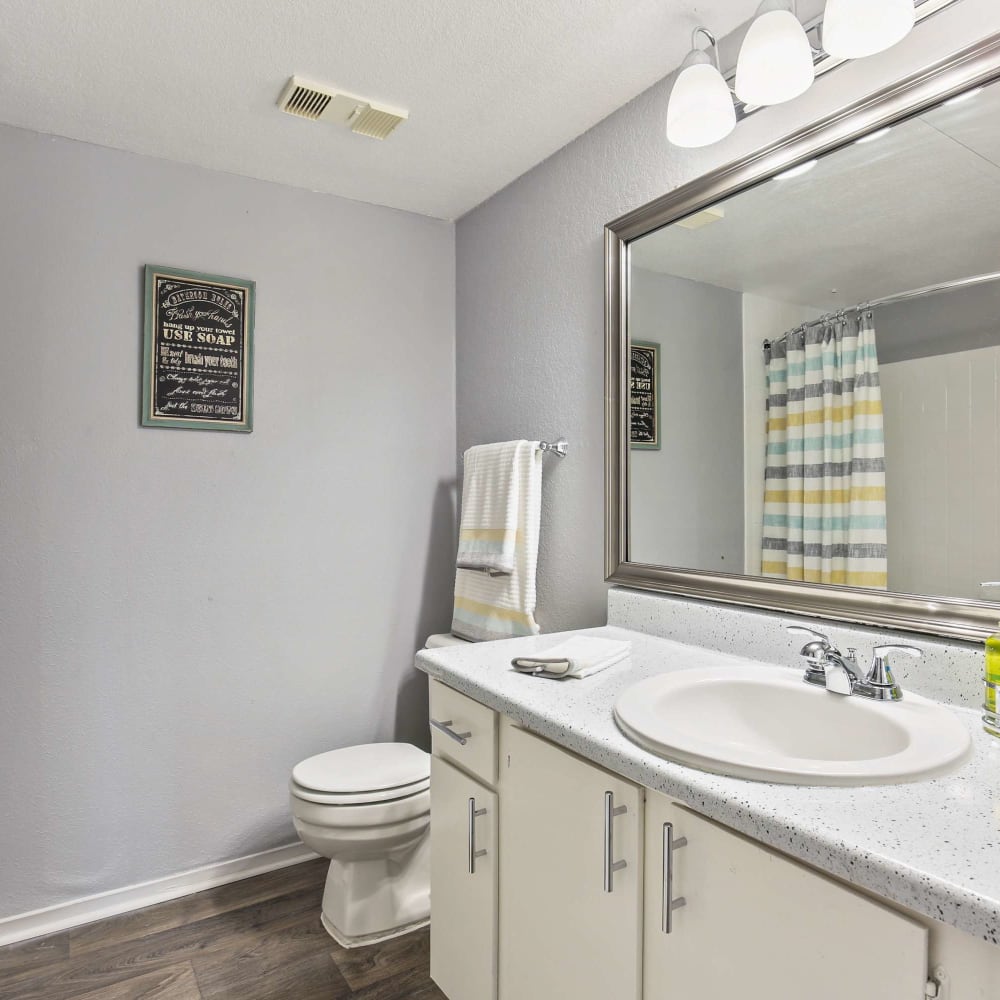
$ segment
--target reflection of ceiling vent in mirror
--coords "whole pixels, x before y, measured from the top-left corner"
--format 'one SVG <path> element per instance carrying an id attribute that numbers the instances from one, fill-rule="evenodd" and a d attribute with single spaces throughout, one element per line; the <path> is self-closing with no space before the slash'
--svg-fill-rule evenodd
<path id="1" fill-rule="evenodd" d="M 713 206 L 679 220 L 675 224 L 682 228 L 690 230 L 695 230 L 719 221 L 725 217 L 725 209 L 721 206 Z"/>
<path id="2" fill-rule="evenodd" d="M 346 93 L 293 76 L 288 82 L 279 98 L 278 105 L 283 112 L 314 121 L 330 122 L 348 127 L 355 133 L 378 139 L 384 139 L 400 124 L 408 118 L 408 111 L 377 104 L 365 98 Z"/>

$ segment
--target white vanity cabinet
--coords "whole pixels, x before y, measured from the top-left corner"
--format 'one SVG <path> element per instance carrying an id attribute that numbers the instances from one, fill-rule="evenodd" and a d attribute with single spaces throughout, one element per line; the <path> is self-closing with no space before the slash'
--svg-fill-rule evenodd
<path id="1" fill-rule="evenodd" d="M 781 855 L 693 813 L 651 790 L 646 799 L 644 941 L 644 1000 L 715 1000 L 737 996 L 746 1000 L 806 998 L 813 1000 L 922 1000 L 928 976 L 928 931 L 915 921 Z M 674 910 L 665 909 L 672 897 Z"/>
<path id="2" fill-rule="evenodd" d="M 539 1000 L 569 996 L 576 1000 L 639 1000 L 640 970 L 643 789 L 518 728 L 504 717 L 500 729 L 500 893 L 499 1000 Z"/>
<path id="3" fill-rule="evenodd" d="M 1000 1000 L 1000 948 L 836 880 L 532 734 L 472 699 L 431 681 L 431 719 L 450 726 L 435 729 L 431 792 L 431 976 L 450 1000 L 730 1000 L 925 1000 Z M 666 900 L 684 901 L 668 912 Z"/>
<path id="4" fill-rule="evenodd" d="M 495 786 L 497 743 L 497 718 L 494 712 L 433 680 L 430 687 L 430 715 L 433 725 L 431 772 L 431 884 L 432 890 L 431 977 L 451 1000 L 495 1000 L 497 979 L 498 887 L 498 798 Z"/>

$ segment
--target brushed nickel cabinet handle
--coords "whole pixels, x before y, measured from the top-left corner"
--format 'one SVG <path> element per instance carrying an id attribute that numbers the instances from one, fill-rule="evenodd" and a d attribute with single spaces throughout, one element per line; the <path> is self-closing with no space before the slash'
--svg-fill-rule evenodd
<path id="1" fill-rule="evenodd" d="M 614 793 L 606 790 L 604 800 L 604 841 L 603 864 L 603 885 L 605 893 L 612 893 L 614 886 L 614 873 L 627 867 L 626 860 L 614 861 L 614 817 L 627 813 L 627 806 L 614 807 Z"/>
<path id="2" fill-rule="evenodd" d="M 663 824 L 662 855 L 662 864 L 663 878 L 661 912 L 661 930 L 665 935 L 673 932 L 673 911 L 686 905 L 685 897 L 673 898 L 673 851 L 687 845 L 687 837 L 674 838 L 673 823 L 667 822 Z"/>
<path id="3" fill-rule="evenodd" d="M 470 732 L 459 733 L 450 728 L 453 724 L 453 720 L 438 721 L 431 718 L 430 725 L 457 742 L 464 747 L 473 734 Z"/>
<path id="4" fill-rule="evenodd" d="M 468 802 L 468 873 L 473 876 L 476 872 L 476 860 L 488 854 L 485 849 L 477 849 L 476 842 L 476 833 L 475 822 L 476 818 L 486 815 L 487 811 L 485 808 L 477 809 L 474 797 L 469 797 Z"/>

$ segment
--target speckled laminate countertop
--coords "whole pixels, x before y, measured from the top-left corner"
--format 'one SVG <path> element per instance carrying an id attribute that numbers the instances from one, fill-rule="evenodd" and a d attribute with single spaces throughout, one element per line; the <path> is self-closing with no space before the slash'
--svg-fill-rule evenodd
<path id="1" fill-rule="evenodd" d="M 769 784 L 707 773 L 659 758 L 627 740 L 613 720 L 613 706 L 622 690 L 645 677 L 667 671 L 751 660 L 614 627 L 583 630 L 589 634 L 632 640 L 631 658 L 585 680 L 546 681 L 514 672 L 510 658 L 551 647 L 574 632 L 420 651 L 416 667 L 540 735 L 624 777 L 683 801 L 697 812 L 831 874 L 993 943 L 1000 943 L 1000 742 L 982 732 L 978 714 L 968 709 L 951 708 L 968 727 L 974 743 L 973 759 L 948 776 L 914 783 L 867 787 L 824 787 Z"/>

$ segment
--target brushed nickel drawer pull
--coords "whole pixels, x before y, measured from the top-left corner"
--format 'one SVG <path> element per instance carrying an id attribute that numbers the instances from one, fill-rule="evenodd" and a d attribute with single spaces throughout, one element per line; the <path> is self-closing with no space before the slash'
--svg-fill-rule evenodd
<path id="1" fill-rule="evenodd" d="M 464 747 L 473 734 L 471 732 L 459 733 L 450 728 L 453 724 L 453 720 L 438 721 L 431 718 L 430 722 L 431 726 L 435 728 L 460 744 Z"/>

